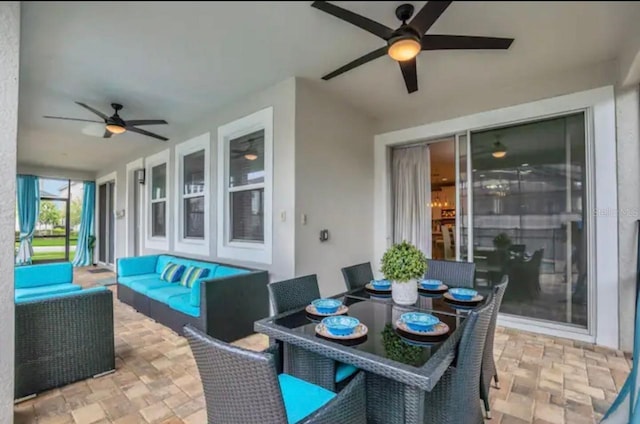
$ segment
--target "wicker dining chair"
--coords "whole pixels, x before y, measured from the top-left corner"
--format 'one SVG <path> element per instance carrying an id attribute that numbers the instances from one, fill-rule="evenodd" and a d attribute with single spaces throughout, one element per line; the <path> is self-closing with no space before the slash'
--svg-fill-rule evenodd
<path id="1" fill-rule="evenodd" d="M 358 371 L 353 365 L 337 362 L 330 365 L 326 360 L 324 364 L 331 368 L 320 373 L 305 366 L 297 367 L 295 362 L 306 362 L 299 359 L 308 356 L 308 361 L 313 362 L 314 353 L 306 351 L 296 346 L 286 345 L 286 349 L 282 342 L 275 343 L 280 347 L 280 354 L 283 361 L 281 365 L 283 369 L 292 372 L 298 377 L 309 380 L 330 390 L 334 390 Z M 305 276 L 268 284 L 268 290 L 275 314 L 279 314 L 307 306 L 314 300 L 320 298 L 319 288 L 316 274 Z M 323 375 L 323 381 L 313 381 L 313 377 Z"/>
<path id="2" fill-rule="evenodd" d="M 358 288 L 362 288 L 372 280 L 374 279 L 372 268 L 370 262 L 363 263 L 343 268 L 341 270 L 346 284 L 347 290 L 352 290 Z"/>
<path id="3" fill-rule="evenodd" d="M 277 374 L 274 358 L 269 352 L 254 352 L 214 339 L 190 326 L 185 326 L 184 332 L 193 352 L 203 385 L 207 414 L 207 423 L 212 424 L 275 424 L 296 423 L 313 424 L 317 423 L 328 424 L 332 423 L 359 424 L 366 424 L 366 400 L 364 374 L 360 372 L 341 392 L 337 394 L 307 382 L 286 374 Z"/>
<path id="4" fill-rule="evenodd" d="M 494 349 L 494 340 L 497 318 L 504 294 L 507 288 L 509 280 L 508 275 L 504 275 L 500 283 L 494 287 L 493 292 L 494 303 L 495 305 L 491 316 L 483 353 L 480 384 L 480 394 L 484 404 L 487 418 L 491 419 L 489 396 L 491 381 L 493 378 L 498 389 L 499 383 L 496 365 L 493 353 Z"/>
<path id="5" fill-rule="evenodd" d="M 483 424 L 483 416 L 479 400 L 480 394 L 479 384 L 482 364 L 483 350 L 492 314 L 495 304 L 494 296 L 481 308 L 472 312 L 468 316 L 459 342 L 455 361 L 445 372 L 432 391 L 425 393 L 425 423 L 442 424 Z"/>
<path id="6" fill-rule="evenodd" d="M 440 280 L 445 284 L 451 287 L 475 287 L 475 263 L 470 262 L 454 261 L 427 259 L 427 270 L 424 277 L 426 279 L 433 279 Z"/>

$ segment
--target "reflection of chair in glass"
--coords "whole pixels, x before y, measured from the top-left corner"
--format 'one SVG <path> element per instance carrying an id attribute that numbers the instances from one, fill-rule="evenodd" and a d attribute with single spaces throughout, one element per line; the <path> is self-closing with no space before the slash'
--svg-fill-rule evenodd
<path id="1" fill-rule="evenodd" d="M 427 261 L 428 266 L 424 278 L 441 280 L 445 284 L 451 287 L 474 287 L 475 271 L 475 263 L 455 261 L 448 261 L 429 259 Z"/>
<path id="2" fill-rule="evenodd" d="M 505 294 L 505 301 L 523 301 L 537 298 L 541 291 L 540 282 L 540 270 L 544 249 L 539 249 L 528 259 L 519 256 L 509 259 L 507 267 L 507 273 L 509 277 L 510 284 Z"/>
<path id="3" fill-rule="evenodd" d="M 453 239 L 452 228 L 446 225 L 442 225 L 441 228 L 444 244 L 444 256 L 445 260 L 455 260 L 455 253 Z"/>

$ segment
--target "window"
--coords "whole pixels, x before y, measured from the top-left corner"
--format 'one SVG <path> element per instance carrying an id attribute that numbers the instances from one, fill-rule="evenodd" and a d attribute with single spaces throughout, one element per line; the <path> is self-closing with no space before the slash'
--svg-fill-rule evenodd
<path id="1" fill-rule="evenodd" d="M 272 129 L 273 109 L 268 108 L 220 127 L 218 131 L 219 155 L 218 248 L 218 256 L 264 263 L 271 263 L 271 229 Z"/>
<path id="2" fill-rule="evenodd" d="M 170 195 L 168 187 L 169 173 L 169 150 L 166 150 L 146 159 L 147 191 L 147 203 L 148 207 L 147 218 L 147 237 L 146 244 L 147 248 L 164 250 L 168 250 L 168 245 L 169 201 Z"/>
<path id="3" fill-rule="evenodd" d="M 175 227 L 175 234 L 176 238 L 175 249 L 182 252 L 203 255 L 209 255 L 209 212 L 209 155 L 210 135 L 207 133 L 187 141 L 176 146 L 176 193 L 178 193 L 178 200 L 176 204 L 176 215 L 179 221 Z"/>

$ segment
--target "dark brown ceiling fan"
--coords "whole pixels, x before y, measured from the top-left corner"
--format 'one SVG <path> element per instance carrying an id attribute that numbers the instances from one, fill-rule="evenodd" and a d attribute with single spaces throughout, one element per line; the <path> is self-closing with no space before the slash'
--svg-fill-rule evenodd
<path id="1" fill-rule="evenodd" d="M 410 4 L 401 4 L 395 11 L 396 17 L 403 23 L 395 30 L 370 19 L 324 1 L 313 1 L 312 6 L 369 32 L 386 41 L 387 45 L 371 52 L 353 61 L 322 77 L 323 80 L 329 80 L 339 75 L 387 54 L 399 63 L 408 92 L 412 93 L 418 90 L 417 76 L 416 57 L 421 51 L 430 50 L 449 50 L 472 49 L 506 50 L 510 47 L 514 39 L 476 36 L 425 34 L 433 25 L 452 2 L 448 1 L 428 1 L 423 8 L 413 16 L 414 6 Z"/>
<path id="2" fill-rule="evenodd" d="M 72 118 L 52 116 L 44 116 L 44 118 L 86 122 L 105 123 L 105 132 L 102 138 L 109 138 L 114 134 L 120 134 L 128 131 L 155 138 L 164 141 L 170 140 L 163 136 L 138 128 L 136 126 L 145 125 L 150 125 L 167 124 L 166 120 L 130 120 L 126 121 L 121 118 L 117 112 L 123 108 L 122 104 L 112 103 L 111 105 L 115 111 L 113 115 L 109 117 L 105 114 L 81 102 L 75 102 L 75 103 L 100 117 L 102 121 L 77 118 Z"/>

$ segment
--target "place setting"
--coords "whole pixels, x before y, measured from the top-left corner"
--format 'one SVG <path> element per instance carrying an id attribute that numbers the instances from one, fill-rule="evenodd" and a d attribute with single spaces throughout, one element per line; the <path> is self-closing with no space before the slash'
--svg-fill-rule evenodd
<path id="1" fill-rule="evenodd" d="M 446 323 L 442 322 L 435 316 L 431 314 L 420 312 L 408 312 L 401 315 L 395 324 L 396 333 L 406 342 L 413 345 L 427 345 L 443 341 L 448 335 L 450 328 Z"/>
<path id="2" fill-rule="evenodd" d="M 368 328 L 355 317 L 345 316 L 331 316 L 322 319 L 320 323 L 316 325 L 315 330 L 317 336 L 329 340 L 338 342 L 345 345 L 351 346 L 359 344 L 367 340 Z"/>
<path id="3" fill-rule="evenodd" d="M 345 315 L 348 311 L 350 309 L 339 300 L 330 298 L 321 298 L 313 301 L 308 305 L 306 306 L 305 310 L 307 314 L 307 317 L 315 321 L 319 321 L 326 317 Z"/>
<path id="4" fill-rule="evenodd" d="M 424 279 L 419 283 L 418 290 L 419 294 L 430 297 L 438 297 L 444 293 L 446 293 L 449 287 L 440 280 L 434 279 Z"/>
<path id="5" fill-rule="evenodd" d="M 392 285 L 390 280 L 384 279 L 378 279 L 380 280 L 373 279 L 369 283 L 365 285 L 365 290 L 371 295 L 375 297 L 391 297 L 392 291 Z"/>
<path id="6" fill-rule="evenodd" d="M 443 296 L 444 300 L 451 305 L 458 308 L 472 308 L 478 306 L 485 298 L 475 290 L 467 288 L 450 288 Z"/>

